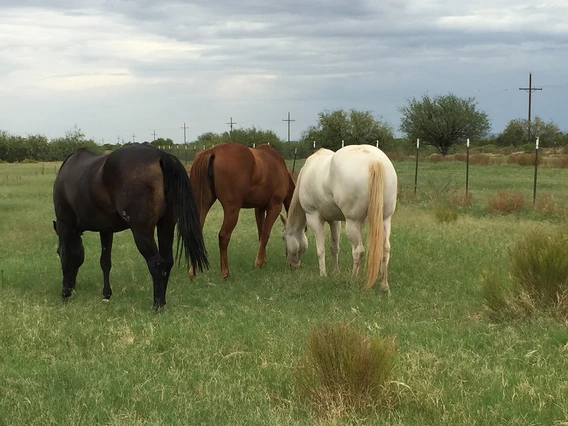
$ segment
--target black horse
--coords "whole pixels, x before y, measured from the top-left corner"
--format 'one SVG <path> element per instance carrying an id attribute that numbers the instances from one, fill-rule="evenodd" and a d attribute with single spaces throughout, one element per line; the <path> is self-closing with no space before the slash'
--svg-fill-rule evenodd
<path id="1" fill-rule="evenodd" d="M 100 260 L 104 278 L 103 297 L 107 301 L 112 295 L 109 279 L 113 233 L 130 228 L 139 251 L 145 259 L 153 280 L 154 306 L 156 310 L 166 304 L 165 297 L 170 271 L 174 263 L 173 250 L 174 228 L 178 222 L 177 261 L 183 256 L 179 248 L 183 245 L 185 260 L 201 270 L 208 265 L 207 253 L 204 245 L 198 212 L 186 170 L 177 158 L 163 151 L 147 145 L 131 145 L 120 148 L 109 154 L 98 155 L 86 149 L 78 149 L 64 161 L 55 180 L 53 194 L 56 219 L 54 227 L 59 239 L 58 253 L 61 261 L 63 276 L 62 297 L 67 300 L 75 287 L 78 270 L 84 260 L 84 250 L 81 236 L 84 231 L 99 231 L 102 250 Z M 158 247 L 153 235 L 157 226 Z"/>

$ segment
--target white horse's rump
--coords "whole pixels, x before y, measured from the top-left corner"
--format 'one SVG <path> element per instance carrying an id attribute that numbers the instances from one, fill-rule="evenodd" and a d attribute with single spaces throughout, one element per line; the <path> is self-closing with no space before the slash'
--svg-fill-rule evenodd
<path id="1" fill-rule="evenodd" d="M 314 232 L 321 276 L 326 276 L 324 222 L 329 223 L 331 231 L 331 251 L 335 268 L 338 269 L 338 258 L 341 221 L 346 221 L 346 232 L 352 246 L 353 264 L 353 276 L 358 275 L 365 249 L 362 242 L 362 224 L 368 216 L 368 271 L 365 289 L 370 288 L 376 280 L 381 266 L 383 274 L 381 289 L 388 291 L 388 265 L 390 254 L 390 243 L 391 217 L 395 211 L 397 191 L 397 175 L 391 162 L 381 150 L 370 145 L 349 145 L 335 152 L 325 149 L 320 149 L 308 158 L 300 172 L 283 233 L 288 263 L 294 267 L 299 266 L 301 256 L 307 248 L 307 239 L 305 235 L 306 223 Z"/>

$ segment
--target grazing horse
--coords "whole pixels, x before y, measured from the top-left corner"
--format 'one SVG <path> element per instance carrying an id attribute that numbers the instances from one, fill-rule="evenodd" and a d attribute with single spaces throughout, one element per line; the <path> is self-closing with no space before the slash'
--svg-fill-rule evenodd
<path id="1" fill-rule="evenodd" d="M 113 233 L 130 228 L 139 251 L 146 261 L 153 280 L 154 307 L 158 309 L 166 303 L 166 290 L 171 269 L 174 263 L 173 250 L 174 228 L 178 222 L 177 259 L 181 258 L 180 246 L 183 246 L 185 260 L 201 270 L 209 265 L 198 218 L 198 212 L 186 170 L 176 157 L 150 146 L 142 145 L 130 145 L 118 149 L 109 154 L 98 155 L 86 149 L 78 149 L 63 162 L 54 183 L 53 196 L 56 219 L 54 227 L 59 239 L 58 253 L 61 261 L 63 277 L 62 297 L 68 299 L 75 287 L 78 270 L 84 260 L 84 251 L 81 234 L 85 231 L 99 232 L 102 250 L 100 261 L 104 279 L 103 300 L 109 300 L 112 293 L 109 279 Z M 158 242 L 157 247 L 154 236 L 156 227 Z"/>
<path id="2" fill-rule="evenodd" d="M 391 162 L 381 150 L 370 145 L 350 145 L 340 149 L 336 152 L 326 149 L 319 150 L 307 159 L 298 177 L 287 219 L 281 218 L 285 224 L 283 235 L 285 241 L 287 261 L 291 267 L 299 267 L 301 256 L 307 248 L 307 239 L 305 233 L 306 222 L 314 232 L 321 276 L 326 276 L 324 222 L 329 223 L 331 231 L 331 251 L 335 268 L 338 269 L 338 258 L 341 221 L 346 220 L 346 232 L 352 246 L 353 266 L 353 277 L 358 275 L 365 249 L 362 242 L 362 224 L 368 217 L 368 274 L 364 289 L 370 288 L 378 278 L 380 264 L 383 272 L 381 289 L 388 292 L 387 271 L 390 253 L 390 243 L 391 217 L 395 211 L 397 192 L 397 175 Z"/>
<path id="3" fill-rule="evenodd" d="M 218 235 L 220 255 L 220 269 L 223 277 L 229 277 L 229 270 L 227 250 L 232 232 L 237 224 L 240 208 L 254 208 L 259 240 L 259 247 L 254 266 L 259 268 L 266 263 L 266 247 L 273 225 L 280 214 L 283 204 L 287 212 L 295 186 L 294 182 L 282 157 L 269 145 L 261 145 L 255 148 L 249 148 L 239 143 L 223 143 L 201 152 L 196 156 L 190 171 L 190 177 L 200 215 L 200 222 L 203 229 L 206 216 L 217 198 L 223 207 L 224 216 L 222 225 Z M 193 270 L 189 269 L 189 276 L 193 278 Z"/>

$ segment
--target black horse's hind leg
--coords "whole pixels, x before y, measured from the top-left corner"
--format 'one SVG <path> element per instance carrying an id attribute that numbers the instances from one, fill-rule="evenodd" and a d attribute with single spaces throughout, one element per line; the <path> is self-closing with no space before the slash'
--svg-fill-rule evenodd
<path id="1" fill-rule="evenodd" d="M 171 269 L 172 269 L 174 263 L 173 252 L 173 246 L 175 223 L 176 223 L 174 217 L 166 212 L 166 215 L 157 223 L 157 231 L 159 252 L 163 260 L 163 286 L 164 302 Z"/>
<path id="2" fill-rule="evenodd" d="M 158 309 L 165 305 L 165 293 L 164 278 L 167 274 L 163 259 L 158 250 L 154 237 L 154 231 L 153 227 L 148 227 L 144 229 L 132 228 L 132 232 L 138 249 L 147 262 L 148 268 L 153 280 L 154 308 Z"/>
<path id="3" fill-rule="evenodd" d="M 113 232 L 100 232 L 101 249 L 100 264 L 103 274 L 104 285 L 103 288 L 103 296 L 104 300 L 109 300 L 112 294 L 110 283 L 110 271 L 112 266 L 111 261 L 111 255 L 113 239 Z"/>

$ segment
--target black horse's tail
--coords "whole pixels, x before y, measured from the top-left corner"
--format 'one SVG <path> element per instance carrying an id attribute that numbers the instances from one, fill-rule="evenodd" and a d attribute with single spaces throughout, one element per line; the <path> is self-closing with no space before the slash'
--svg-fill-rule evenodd
<path id="1" fill-rule="evenodd" d="M 197 267 L 201 271 L 209 266 L 206 248 L 205 247 L 199 217 L 199 212 L 194 197 L 188 174 L 181 162 L 175 157 L 167 153 L 163 152 L 160 158 L 160 164 L 163 172 L 164 180 L 164 187 L 167 198 L 173 201 L 175 207 L 178 220 L 177 228 L 178 232 L 176 258 L 178 262 L 181 260 L 182 254 L 180 249 L 182 245 L 186 262 L 190 262 L 195 271 Z"/>

